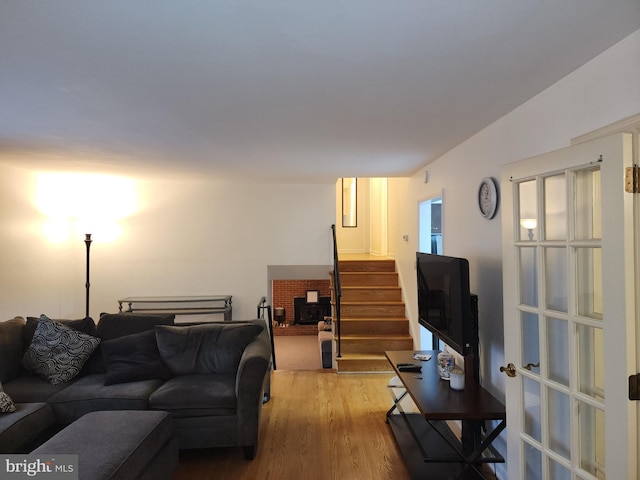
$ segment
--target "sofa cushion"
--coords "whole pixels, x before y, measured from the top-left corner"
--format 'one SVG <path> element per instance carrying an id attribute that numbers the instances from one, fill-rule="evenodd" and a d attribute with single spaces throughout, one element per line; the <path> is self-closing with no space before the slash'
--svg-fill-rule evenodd
<path id="1" fill-rule="evenodd" d="M 52 384 L 66 383 L 75 377 L 91 354 L 100 342 L 100 339 L 75 330 L 60 323 L 55 322 L 42 315 L 39 321 L 30 346 L 27 349 L 23 358 L 23 367 L 45 378 Z"/>
<path id="2" fill-rule="evenodd" d="M 10 413 L 15 412 L 15 406 L 13 401 L 8 394 L 4 392 L 1 381 L 0 383 L 0 414 L 5 413 Z"/>
<path id="3" fill-rule="evenodd" d="M 45 403 L 17 403 L 15 412 L 9 415 L 0 415 L 0 453 L 5 454 L 24 453 L 29 451 L 43 435 L 47 431 L 55 424 L 54 416 L 50 407 Z"/>
<path id="4" fill-rule="evenodd" d="M 256 338 L 263 329 L 263 325 L 251 324 L 233 324 L 233 322 L 188 326 L 156 326 L 156 334 L 159 351 L 162 358 L 174 375 L 184 375 L 198 373 L 231 373 L 235 374 L 246 345 Z"/>
<path id="5" fill-rule="evenodd" d="M 0 382 L 5 382 L 10 380 L 19 376 L 21 372 L 21 360 L 24 352 L 23 335 L 23 331 L 25 324 L 25 320 L 21 317 L 15 317 L 14 319 L 0 322 Z"/>
<path id="6" fill-rule="evenodd" d="M 67 386 L 76 381 L 75 379 L 68 383 L 52 384 L 48 381 L 36 375 L 30 373 L 26 373 L 2 385 L 6 393 L 9 394 L 15 403 L 46 402 L 51 396 L 67 387 Z"/>
<path id="7" fill-rule="evenodd" d="M 47 401 L 53 408 L 57 421 L 62 424 L 69 424 L 88 412 L 103 410 L 149 410 L 149 397 L 156 389 L 162 385 L 163 381 L 157 379 L 123 383 L 105 386 L 106 374 L 92 374 L 78 379 L 67 387 L 51 397 Z"/>
<path id="8" fill-rule="evenodd" d="M 154 330 L 147 331 L 128 335 L 103 342 L 101 347 L 106 369 L 106 376 L 105 385 L 152 379 L 170 379 L 171 373 L 161 359 L 158 349 Z"/>
<path id="9" fill-rule="evenodd" d="M 192 374 L 173 377 L 152 393 L 149 399 L 150 408 L 171 412 L 176 417 L 191 417 L 225 415 L 231 415 L 235 413 L 236 405 L 235 385 L 236 381 L 236 374 Z"/>

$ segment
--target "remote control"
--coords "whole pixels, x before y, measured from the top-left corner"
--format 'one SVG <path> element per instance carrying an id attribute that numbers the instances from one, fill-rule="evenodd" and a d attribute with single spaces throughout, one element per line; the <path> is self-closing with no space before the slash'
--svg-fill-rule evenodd
<path id="1" fill-rule="evenodd" d="M 420 372 L 422 367 L 420 365 L 416 365 L 410 364 L 412 365 L 404 366 L 400 366 L 399 365 L 398 370 L 404 372 Z"/>

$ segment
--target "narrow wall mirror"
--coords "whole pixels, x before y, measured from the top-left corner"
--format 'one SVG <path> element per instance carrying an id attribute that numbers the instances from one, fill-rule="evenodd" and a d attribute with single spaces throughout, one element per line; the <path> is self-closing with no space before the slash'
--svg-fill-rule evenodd
<path id="1" fill-rule="evenodd" d="M 357 180 L 354 176 L 350 178 L 342 178 L 342 227 L 357 227 Z"/>

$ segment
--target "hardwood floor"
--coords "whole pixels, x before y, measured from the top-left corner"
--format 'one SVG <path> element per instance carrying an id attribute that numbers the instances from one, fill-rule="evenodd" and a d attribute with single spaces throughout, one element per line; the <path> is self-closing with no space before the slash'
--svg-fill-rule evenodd
<path id="1" fill-rule="evenodd" d="M 385 422 L 385 414 L 391 404 L 391 398 L 386 386 L 392 374 L 337 374 L 331 371 L 274 371 L 272 377 L 271 400 L 263 406 L 260 444 L 254 461 L 245 461 L 240 448 L 202 450 L 181 452 L 179 466 L 173 480 L 260 479 L 283 480 L 301 478 L 309 480 L 341 479 L 360 480 L 409 480 L 409 476 L 389 427 Z"/>

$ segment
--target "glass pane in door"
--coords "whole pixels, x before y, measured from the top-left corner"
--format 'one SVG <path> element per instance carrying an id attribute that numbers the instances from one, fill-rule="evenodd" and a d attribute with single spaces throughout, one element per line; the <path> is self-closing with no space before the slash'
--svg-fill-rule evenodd
<path id="1" fill-rule="evenodd" d="M 521 361 L 523 365 L 531 365 L 531 371 L 535 373 L 539 373 L 540 350 L 539 341 L 539 334 L 538 315 L 528 312 L 522 312 L 522 357 Z"/>
<path id="2" fill-rule="evenodd" d="M 524 411 L 524 433 L 525 433 L 540 443 L 541 439 L 541 425 L 540 421 L 541 409 L 540 400 L 541 402 L 540 389 L 540 383 L 524 376 L 523 381 Z"/>
<path id="3" fill-rule="evenodd" d="M 602 275 L 602 257 L 600 248 L 576 248 L 576 271 L 577 269 L 576 282 L 577 310 L 580 315 L 597 319 L 602 319 L 602 298 L 603 294 Z"/>
<path id="4" fill-rule="evenodd" d="M 521 247 L 519 251 L 520 291 L 520 303 L 531 306 L 538 306 L 537 268 L 536 261 L 536 247 Z"/>
<path id="5" fill-rule="evenodd" d="M 559 463 L 553 460 L 549 460 L 549 480 L 571 480 L 571 474 L 569 470 Z"/>
<path id="6" fill-rule="evenodd" d="M 546 333 L 548 377 L 552 380 L 568 387 L 569 385 L 569 377 L 570 365 L 569 356 L 568 321 L 555 318 L 548 318 L 547 321 Z"/>
<path id="7" fill-rule="evenodd" d="M 541 480 L 542 478 L 541 474 L 542 470 L 541 466 L 542 460 L 541 452 L 537 449 L 525 442 L 524 452 L 525 474 L 525 480 Z"/>
<path id="8" fill-rule="evenodd" d="M 604 352 L 603 333 L 602 329 L 584 325 L 578 325 L 576 328 L 577 346 L 577 355 L 580 368 L 578 372 L 578 390 L 582 393 L 588 395 L 596 400 L 603 401 L 605 397 L 604 376 Z"/>
<path id="9" fill-rule="evenodd" d="M 567 312 L 568 273 L 567 271 L 566 248 L 559 248 L 551 247 L 544 249 L 545 267 L 545 288 L 546 306 L 551 309 L 561 312 Z"/>
<path id="10" fill-rule="evenodd" d="M 600 409 L 594 407 L 584 402 L 579 402 L 578 406 L 579 426 L 580 433 L 579 438 L 580 467 L 597 478 L 604 478 L 605 462 L 604 421 L 604 412 Z"/>
<path id="11" fill-rule="evenodd" d="M 600 239 L 602 234 L 601 209 L 601 173 L 598 168 L 580 170 L 574 173 L 575 183 L 575 238 L 580 240 L 593 239 Z"/>
<path id="12" fill-rule="evenodd" d="M 567 227 L 566 188 L 565 174 L 548 177 L 544 179 L 544 211 L 545 225 L 544 229 L 545 233 L 544 238 L 547 240 L 559 240 L 567 238 Z"/>
<path id="13" fill-rule="evenodd" d="M 549 434 L 549 448 L 563 457 L 569 459 L 571 458 L 571 426 L 570 401 L 569 396 L 555 389 L 549 388 L 547 390 L 548 404 L 547 402 L 548 414 L 547 427 Z"/>
<path id="14" fill-rule="evenodd" d="M 520 226 L 519 235 L 519 240 L 533 240 L 538 222 L 537 203 L 537 185 L 534 179 L 529 181 L 521 182 L 518 186 L 519 210 L 519 222 Z"/>

